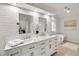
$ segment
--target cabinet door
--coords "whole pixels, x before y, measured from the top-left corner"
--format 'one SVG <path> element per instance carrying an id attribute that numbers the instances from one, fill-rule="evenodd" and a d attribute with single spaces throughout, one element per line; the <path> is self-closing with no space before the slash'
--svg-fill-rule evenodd
<path id="1" fill-rule="evenodd" d="M 34 56 L 38 55 L 38 51 L 39 53 L 38 49 L 39 49 L 37 45 L 37 43 L 31 43 L 33 44 L 26 45 L 22 47 L 22 55 L 25 56 Z"/>
<path id="2" fill-rule="evenodd" d="M 28 47 L 26 46 L 22 46 L 22 56 L 27 56 L 28 52 Z"/>
<path id="3" fill-rule="evenodd" d="M 26 45 L 22 47 L 22 54 L 23 56 L 27 56 L 29 52 L 30 51 L 34 50 L 35 47 L 34 44 L 28 44 L 30 45 Z"/>
<path id="4" fill-rule="evenodd" d="M 12 49 L 5 51 L 6 55 L 9 56 L 20 56 L 21 54 L 21 48 L 16 48 Z"/>
<path id="5" fill-rule="evenodd" d="M 50 55 L 54 53 L 55 51 L 56 53 L 56 48 L 57 50 L 56 45 L 56 38 L 49 38 L 48 43 L 48 55 Z"/>
<path id="6" fill-rule="evenodd" d="M 47 40 L 43 40 L 45 41 L 42 41 L 38 43 L 39 47 L 39 56 L 46 56 L 47 54 L 47 47 L 48 43 L 47 45 Z"/>

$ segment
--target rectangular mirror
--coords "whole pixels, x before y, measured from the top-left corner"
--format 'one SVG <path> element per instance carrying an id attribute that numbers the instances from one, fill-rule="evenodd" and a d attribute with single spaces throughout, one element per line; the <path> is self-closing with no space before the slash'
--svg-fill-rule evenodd
<path id="1" fill-rule="evenodd" d="M 45 33 L 47 28 L 47 22 L 46 18 L 40 17 L 39 18 L 40 30 L 41 34 Z"/>
<path id="2" fill-rule="evenodd" d="M 19 13 L 19 34 L 31 33 L 31 24 L 33 17 L 30 15 L 23 14 Z"/>

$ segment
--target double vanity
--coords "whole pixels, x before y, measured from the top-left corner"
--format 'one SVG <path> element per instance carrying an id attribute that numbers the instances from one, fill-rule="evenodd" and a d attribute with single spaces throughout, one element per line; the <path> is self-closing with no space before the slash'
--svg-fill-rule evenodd
<path id="1" fill-rule="evenodd" d="M 7 44 L 5 47 L 4 52 L 5 50 L 5 55 L 10 56 L 49 56 L 56 52 L 57 52 L 57 40 L 56 35 L 50 35 L 52 36 L 45 35 L 47 36 L 42 36 L 34 37 L 27 39 L 25 39 L 23 43 L 19 45 L 12 47 Z"/>
<path id="2" fill-rule="evenodd" d="M 47 56 L 51 55 L 57 51 L 57 40 L 56 35 L 48 35 L 51 33 L 56 32 L 56 23 L 55 23 L 56 21 L 54 16 L 56 15 L 51 13 L 50 13 L 44 10 L 31 6 L 27 4 L 25 4 L 17 3 L 16 6 L 15 6 L 11 4 L 10 4 L 6 6 L 17 7 L 18 9 L 17 13 L 16 11 L 14 15 L 18 15 L 15 17 L 13 17 L 17 19 L 13 19 L 14 23 L 12 21 L 12 29 L 9 29 L 10 32 L 9 33 L 11 32 L 10 36 L 9 34 L 8 37 L 7 39 L 9 40 L 6 40 L 6 44 L 4 50 L 4 54 L 8 56 Z M 35 12 L 35 10 L 39 11 L 40 12 Z M 13 12 L 10 13 L 13 14 Z M 14 24 L 14 28 L 13 26 Z M 20 39 L 17 39 L 18 38 Z"/>

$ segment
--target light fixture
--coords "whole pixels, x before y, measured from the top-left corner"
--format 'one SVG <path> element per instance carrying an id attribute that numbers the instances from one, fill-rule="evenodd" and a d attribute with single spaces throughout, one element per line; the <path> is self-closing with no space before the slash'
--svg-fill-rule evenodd
<path id="1" fill-rule="evenodd" d="M 67 11 L 65 12 L 70 13 L 70 7 L 66 6 L 65 5 L 64 11 Z"/>

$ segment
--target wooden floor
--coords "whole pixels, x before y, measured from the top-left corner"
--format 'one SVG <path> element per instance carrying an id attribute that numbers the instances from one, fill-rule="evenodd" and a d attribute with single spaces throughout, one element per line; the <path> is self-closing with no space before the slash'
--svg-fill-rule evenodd
<path id="1" fill-rule="evenodd" d="M 58 46 L 57 53 L 53 55 L 56 56 L 79 56 L 79 51 L 76 51 L 70 48 L 64 47 L 62 44 Z M 74 47 L 73 46 L 73 48 L 74 48 Z"/>

